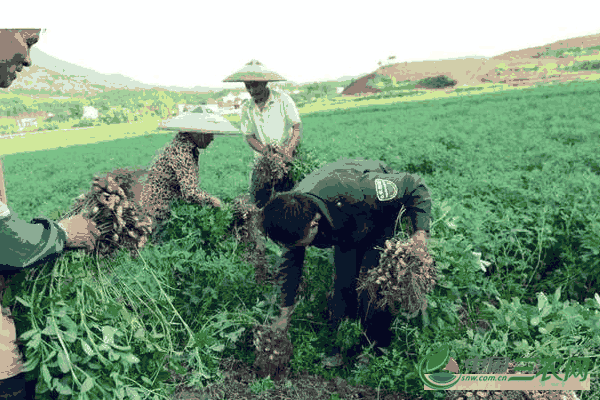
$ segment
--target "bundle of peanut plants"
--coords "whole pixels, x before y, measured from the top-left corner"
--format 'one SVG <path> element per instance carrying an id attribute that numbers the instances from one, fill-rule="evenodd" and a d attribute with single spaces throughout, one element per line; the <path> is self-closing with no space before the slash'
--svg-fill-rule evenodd
<path id="1" fill-rule="evenodd" d="M 410 239 L 404 243 L 399 238 L 386 241 L 378 266 L 361 274 L 357 290 L 361 292 L 366 289 L 374 306 L 381 309 L 389 306 L 394 315 L 399 313 L 398 303 L 404 314 L 410 317 L 414 316 L 420 311 L 426 309 L 427 305 L 426 294 L 432 291 L 437 280 L 437 272 L 433 260 L 419 244 Z"/>
<path id="2" fill-rule="evenodd" d="M 97 240 L 96 246 L 93 252 L 102 257 L 111 257 L 115 255 L 119 248 L 123 247 L 129 250 L 134 257 L 137 249 L 141 249 L 146 243 L 152 231 L 152 219 L 148 216 L 143 214 L 139 205 L 135 200 L 135 195 L 132 189 L 135 183 L 130 171 L 124 170 L 116 170 L 102 176 L 95 177 L 89 192 L 79 196 L 64 217 L 80 214 L 94 221 L 100 232 L 100 236 Z"/>

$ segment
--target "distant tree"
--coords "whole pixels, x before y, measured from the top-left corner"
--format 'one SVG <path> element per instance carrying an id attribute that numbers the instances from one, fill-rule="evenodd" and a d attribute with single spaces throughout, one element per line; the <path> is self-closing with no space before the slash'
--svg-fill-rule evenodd
<path id="1" fill-rule="evenodd" d="M 306 87 L 306 91 L 309 93 L 315 92 L 319 90 L 319 84 L 317 83 L 313 83 L 311 84 L 310 84 Z"/>
<path id="2" fill-rule="evenodd" d="M 72 119 L 81 119 L 83 115 L 83 106 L 80 104 L 71 104 L 69 107 L 69 112 Z"/>
<path id="3" fill-rule="evenodd" d="M 429 88 L 441 88 L 456 85 L 457 81 L 453 80 L 448 77 L 444 75 L 439 75 L 439 76 L 422 79 L 417 82 L 424 87 Z"/>

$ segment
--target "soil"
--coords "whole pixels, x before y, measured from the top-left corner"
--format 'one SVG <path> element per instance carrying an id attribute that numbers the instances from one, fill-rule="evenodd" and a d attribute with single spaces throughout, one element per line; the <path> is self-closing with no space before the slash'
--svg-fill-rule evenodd
<path id="1" fill-rule="evenodd" d="M 351 86 L 345 89 L 342 93 L 342 95 L 350 95 L 369 94 L 373 94 L 381 92 L 380 89 L 368 87 L 367 84 L 369 80 L 375 78 L 375 73 L 363 77 L 359 79 Z"/>
<path id="2" fill-rule="evenodd" d="M 260 393 L 253 393 L 250 388 L 251 383 L 255 381 L 258 377 L 251 365 L 232 358 L 224 358 L 221 362 L 220 367 L 223 372 L 224 380 L 209 386 L 200 390 L 187 387 L 182 383 L 178 389 L 173 400 L 240 399 L 257 399 L 265 400 L 269 399 L 304 400 L 331 400 L 332 394 L 336 393 L 340 399 L 369 399 L 392 400 L 419 400 L 423 398 L 405 394 L 391 393 L 377 390 L 364 385 L 354 386 L 349 385 L 347 381 L 341 378 L 329 380 L 317 375 L 303 374 L 291 374 L 287 379 L 274 382 L 274 388 Z"/>
<path id="3" fill-rule="evenodd" d="M 457 82 L 456 87 L 478 85 L 487 82 L 508 84 L 514 86 L 528 86 L 540 83 L 555 81 L 565 82 L 575 80 L 590 75 L 599 73 L 599 71 L 566 72 L 543 77 L 542 71 L 520 71 L 515 67 L 527 64 L 533 64 L 541 67 L 549 63 L 554 63 L 558 65 L 565 65 L 574 60 L 574 57 L 539 57 L 546 49 L 555 50 L 572 47 L 592 47 L 600 45 L 600 34 L 562 40 L 541 46 L 508 52 L 488 59 L 477 59 L 473 58 L 450 60 L 430 61 L 397 63 L 379 68 L 372 73 L 359 79 L 351 86 L 345 89 L 342 95 L 368 95 L 378 93 L 379 89 L 367 87 L 367 80 L 374 78 L 377 74 L 395 77 L 398 82 L 407 81 L 416 81 L 424 78 L 445 75 Z M 504 62 L 508 68 L 499 75 L 496 74 L 496 67 Z"/>

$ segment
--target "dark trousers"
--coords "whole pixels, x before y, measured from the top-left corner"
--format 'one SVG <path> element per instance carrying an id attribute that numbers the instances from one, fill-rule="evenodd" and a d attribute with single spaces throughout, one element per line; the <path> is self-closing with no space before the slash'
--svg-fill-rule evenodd
<path id="1" fill-rule="evenodd" d="M 250 188 L 249 192 L 251 199 L 256 205 L 259 208 L 263 208 L 275 192 L 280 193 L 290 191 L 294 186 L 294 182 L 289 174 L 287 174 L 273 186 L 266 184 L 260 184 L 258 180 L 258 174 L 256 168 L 253 168 L 250 181 Z"/>
<path id="2" fill-rule="evenodd" d="M 375 246 L 383 246 L 386 238 L 384 237 L 371 246 L 362 249 L 357 249 L 356 255 L 357 259 L 356 269 L 351 271 L 341 265 L 336 265 L 336 277 L 334 285 L 334 294 L 329 300 L 330 320 L 331 326 L 335 331 L 344 317 L 355 319 L 359 318 L 368 338 L 372 342 L 377 341 L 376 347 L 387 347 L 391 344 L 392 334 L 390 327 L 394 317 L 388 309 L 375 309 L 373 304 L 369 304 L 369 293 L 365 290 L 359 296 L 356 289 L 361 265 L 367 271 L 378 266 L 381 253 Z M 363 337 L 363 345 L 369 344 Z"/>

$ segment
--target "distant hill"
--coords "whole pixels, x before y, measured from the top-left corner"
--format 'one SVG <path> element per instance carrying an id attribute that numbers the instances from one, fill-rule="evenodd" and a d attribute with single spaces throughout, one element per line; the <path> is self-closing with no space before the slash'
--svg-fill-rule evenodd
<path id="1" fill-rule="evenodd" d="M 210 91 L 218 91 L 222 89 L 199 86 L 189 88 L 174 86 L 158 86 L 143 83 L 121 74 L 102 74 L 92 69 L 83 67 L 61 60 L 33 47 L 30 52 L 33 63 L 32 67 L 26 68 L 19 74 L 17 79 L 6 91 L 23 89 L 32 90 L 50 91 L 54 92 L 59 91 L 65 94 L 86 93 L 92 95 L 106 90 L 119 89 L 158 89 L 182 92 L 208 93 Z"/>
<path id="2" fill-rule="evenodd" d="M 66 95 L 83 94 L 92 96 L 105 91 L 117 89 L 127 89 L 134 90 L 138 89 L 155 90 L 166 90 L 187 93 L 205 93 L 222 91 L 224 87 L 215 87 L 195 86 L 191 88 L 176 86 L 159 86 L 146 84 L 121 74 L 103 74 L 89 68 L 79 66 L 52 56 L 34 47 L 31 49 L 32 66 L 23 70 L 9 89 L 0 89 L 0 94 L 4 91 L 35 91 L 43 94 L 47 92 L 55 94 L 60 93 Z M 344 76 L 334 80 L 329 80 L 326 82 L 347 82 L 360 76 Z M 288 82 L 287 84 L 298 87 L 314 83 L 312 81 L 303 83 Z"/>
<path id="3" fill-rule="evenodd" d="M 394 77 L 398 82 L 409 81 L 416 81 L 424 78 L 445 75 L 457 82 L 457 86 L 468 86 L 480 84 L 484 82 L 505 83 L 515 86 L 541 83 L 551 80 L 569 81 L 587 75 L 592 75 L 600 71 L 581 71 L 567 72 L 555 70 L 556 66 L 564 66 L 577 60 L 571 55 L 563 55 L 565 49 L 586 48 L 595 53 L 590 56 L 593 60 L 600 50 L 600 34 L 596 34 L 557 41 L 546 45 L 511 51 L 490 58 L 474 56 L 445 60 L 433 60 L 414 62 L 401 62 L 383 66 L 369 74 L 365 74 L 352 85 L 346 88 L 344 95 L 366 94 L 380 92 L 377 88 L 370 87 L 369 83 L 376 75 Z M 529 70 L 524 70 L 523 65 L 528 65 Z M 551 72 L 546 74 L 548 67 Z"/>

